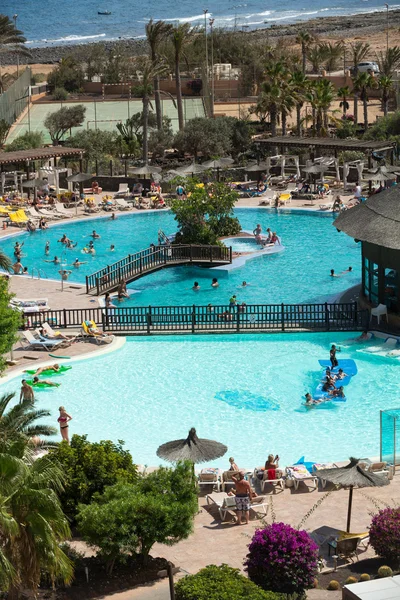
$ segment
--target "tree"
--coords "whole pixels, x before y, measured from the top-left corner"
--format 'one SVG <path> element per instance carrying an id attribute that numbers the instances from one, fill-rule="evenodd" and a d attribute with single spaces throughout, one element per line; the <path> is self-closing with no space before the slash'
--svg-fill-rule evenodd
<path id="1" fill-rule="evenodd" d="M 62 488 L 62 473 L 59 467 L 51 463 L 46 456 L 33 461 L 26 453 L 23 459 L 3 452 L 0 456 L 0 581 L 2 591 L 8 591 L 8 600 L 18 600 L 22 595 L 22 590 L 36 594 L 42 574 L 49 575 L 52 580 L 59 579 L 68 584 L 72 579 L 73 569 L 70 561 L 58 545 L 69 537 L 70 533 L 67 521 L 61 509 L 57 494 Z"/>
<path id="2" fill-rule="evenodd" d="M 149 150 L 152 155 L 152 159 L 158 158 L 162 158 L 164 154 L 167 149 L 172 147 L 174 139 L 174 137 L 171 125 L 171 118 L 164 116 L 162 119 L 162 129 L 151 129 L 149 137 Z"/>
<path id="3" fill-rule="evenodd" d="M 63 107 L 57 111 L 48 114 L 44 121 L 44 125 L 48 130 L 54 145 L 57 145 L 66 133 L 74 127 L 78 127 L 82 125 L 85 118 L 86 108 L 82 104 L 69 107 Z"/>
<path id="4" fill-rule="evenodd" d="M 329 58 L 328 54 L 327 47 L 321 44 L 317 44 L 308 48 L 307 57 L 310 62 L 312 66 L 312 73 L 316 74 L 320 73 L 323 63 Z"/>
<path id="5" fill-rule="evenodd" d="M 1 148 L 4 144 L 7 138 L 11 126 L 5 119 L 1 119 L 0 122 L 0 146 Z"/>
<path id="6" fill-rule="evenodd" d="M 262 86 L 262 91 L 256 107 L 256 112 L 261 110 L 269 113 L 271 124 L 271 133 L 273 137 L 276 136 L 276 132 L 278 116 L 282 106 L 284 97 L 283 84 L 288 79 L 288 74 L 286 66 L 283 62 L 277 61 L 269 64 L 265 71 L 265 80 Z"/>
<path id="7" fill-rule="evenodd" d="M 184 124 L 183 106 L 182 97 L 182 90 L 180 74 L 180 64 L 185 46 L 192 35 L 191 27 L 190 23 L 184 23 L 177 25 L 171 29 L 171 39 L 173 44 L 174 50 L 175 76 L 178 114 L 179 130 L 183 130 Z"/>
<path id="8" fill-rule="evenodd" d="M 211 119 L 198 117 L 188 121 L 182 131 L 179 131 L 175 137 L 174 144 L 177 149 L 183 153 L 188 153 L 192 155 L 196 158 L 200 153 L 206 158 L 213 156 L 224 156 L 230 153 L 232 147 L 231 136 L 232 130 L 226 119 Z"/>
<path id="9" fill-rule="evenodd" d="M 400 46 L 393 46 L 388 48 L 384 52 L 382 51 L 378 53 L 377 58 L 380 74 L 388 77 L 392 77 L 397 69 L 400 67 Z"/>
<path id="10" fill-rule="evenodd" d="M 118 444 L 105 440 L 98 442 L 89 442 L 86 436 L 72 435 L 71 444 L 62 443 L 55 449 L 50 452 L 49 457 L 54 464 L 59 464 L 65 475 L 64 489 L 61 493 L 60 497 L 64 512 L 73 520 L 76 515 L 78 503 L 90 503 L 95 492 L 102 493 L 106 486 L 111 486 L 119 481 L 134 482 L 137 477 L 137 469 L 129 452 L 123 448 L 123 442 L 119 440 Z"/>
<path id="11" fill-rule="evenodd" d="M 8 453 L 23 459 L 25 448 L 29 445 L 35 445 L 36 441 L 31 439 L 37 437 L 46 437 L 56 434 L 56 428 L 37 422 L 41 418 L 50 416 L 51 412 L 44 409 L 36 409 L 31 401 L 23 400 L 19 403 L 13 406 L 7 411 L 8 406 L 15 399 L 15 394 L 4 394 L 0 399 L 0 454 Z"/>
<path id="12" fill-rule="evenodd" d="M 293 594 L 303 595 L 305 590 L 313 587 L 315 577 L 317 573 L 318 547 L 305 530 L 299 531 L 284 523 L 274 523 L 262 529 L 257 530 L 249 546 L 249 554 L 245 563 L 250 579 L 265 590 Z"/>
<path id="13" fill-rule="evenodd" d="M 160 20 L 155 22 L 151 19 L 145 26 L 146 36 L 150 49 L 150 58 L 155 66 L 160 60 L 160 53 L 159 48 L 161 43 L 167 38 L 171 31 L 172 25 Z M 160 132 L 163 128 L 162 111 L 159 82 L 159 76 L 155 76 L 153 80 L 153 85 L 155 100 L 155 104 L 157 124 L 157 128 Z"/>
<path id="14" fill-rule="evenodd" d="M 5 150 L 7 152 L 11 152 L 38 148 L 43 146 L 44 140 L 42 132 L 30 131 L 32 132 L 26 131 L 25 133 L 15 138 L 11 143 L 6 145 Z"/>
<path id="15" fill-rule="evenodd" d="M 301 45 L 302 63 L 302 71 L 304 75 L 306 72 L 306 64 L 308 51 L 310 46 L 314 39 L 312 35 L 307 31 L 301 30 L 296 37 L 296 43 Z"/>
<path id="16" fill-rule="evenodd" d="M 389 561 L 393 561 L 397 568 L 400 563 L 400 507 L 394 508 L 389 507 L 379 511 L 372 519 L 370 530 L 370 544 L 378 555 Z"/>
<path id="17" fill-rule="evenodd" d="M 390 95 L 394 88 L 393 80 L 390 76 L 384 75 L 380 75 L 378 82 L 379 87 L 382 91 L 382 103 L 384 115 L 386 118 L 388 114 L 388 107 L 389 103 Z"/>
<path id="18" fill-rule="evenodd" d="M 0 53 L 12 52 L 29 56 L 30 54 L 26 47 L 22 46 L 26 40 L 21 30 L 16 29 L 15 24 L 7 15 L 0 14 Z"/>
<path id="19" fill-rule="evenodd" d="M 115 133 L 98 129 L 82 129 L 66 140 L 64 145 L 66 146 L 83 149 L 85 153 L 85 157 L 89 163 L 96 161 L 102 162 L 109 161 L 109 159 L 117 154 L 117 137 Z"/>
<path id="20" fill-rule="evenodd" d="M 292 73 L 290 77 L 290 81 L 294 94 L 294 99 L 296 111 L 297 131 L 297 136 L 302 136 L 302 129 L 301 110 L 303 106 L 306 99 L 306 94 L 308 90 L 310 81 L 303 72 L 297 70 Z"/>
<path id="21" fill-rule="evenodd" d="M 338 67 L 341 60 L 343 56 L 344 45 L 343 41 L 340 40 L 334 43 L 330 43 L 325 42 L 320 44 L 320 50 L 325 57 L 324 63 L 325 69 L 329 72 L 335 71 Z"/>
<path id="22" fill-rule="evenodd" d="M 315 126 L 316 135 L 319 136 L 323 135 L 328 136 L 328 112 L 332 102 L 335 97 L 335 91 L 332 82 L 326 79 L 319 79 L 314 81 L 311 87 L 312 92 L 310 97 L 313 110 L 315 110 L 316 121 Z"/>
<path id="23" fill-rule="evenodd" d="M 343 111 L 343 115 L 345 116 L 347 111 L 349 108 L 349 102 L 346 100 L 350 97 L 351 91 L 350 93 L 350 89 L 348 86 L 344 86 L 337 89 L 337 95 L 341 100 L 341 101 L 339 105 L 342 109 Z"/>
<path id="24" fill-rule="evenodd" d="M 8 290 L 8 282 L 3 276 L 0 280 L 0 375 L 5 369 L 6 365 L 5 356 L 12 348 L 17 339 L 17 333 L 21 323 L 21 313 L 10 307 L 10 303 L 12 296 Z M 10 266 L 10 262 L 3 252 L 0 251 L 0 267 L 7 270 Z"/>
<path id="25" fill-rule="evenodd" d="M 49 73 L 47 80 L 52 91 L 58 88 L 63 88 L 69 92 L 75 92 L 79 91 L 83 84 L 84 80 L 84 75 L 82 67 L 74 55 L 70 54 L 61 60 L 55 69 Z"/>
<path id="26" fill-rule="evenodd" d="M 364 130 L 367 131 L 368 127 L 368 90 L 374 88 L 378 86 L 377 80 L 373 76 L 368 73 L 362 72 L 364 73 L 358 73 L 353 79 L 353 91 L 358 94 L 360 98 L 363 103 L 364 123 Z"/>
<path id="27" fill-rule="evenodd" d="M 123 123 L 117 123 L 116 126 L 120 134 L 123 144 L 124 144 L 123 149 L 124 150 L 123 154 L 128 157 L 132 157 L 137 155 L 139 148 L 139 143 L 138 138 L 136 132 L 136 114 L 135 114 Z"/>
<path id="28" fill-rule="evenodd" d="M 352 61 L 352 66 L 356 69 L 358 64 L 364 60 L 368 54 L 370 50 L 370 44 L 360 41 L 350 44 Z"/>
<path id="29" fill-rule="evenodd" d="M 172 545 L 189 536 L 192 531 L 194 517 L 198 510 L 198 503 L 191 463 L 180 463 L 173 469 L 161 467 L 155 472 L 139 479 L 133 484 L 120 483 L 106 489 L 102 495 L 97 494 L 90 506 L 79 505 L 78 528 L 86 542 L 97 550 L 97 554 L 104 559 L 110 573 L 116 560 L 126 560 L 129 554 L 138 552 L 145 564 L 155 542 Z"/>
<path id="30" fill-rule="evenodd" d="M 175 587 L 176 593 L 176 600 L 221 600 L 222 598 L 238 600 L 285 600 L 286 596 L 282 594 L 264 591 L 246 577 L 240 573 L 239 569 L 235 569 L 225 564 L 219 566 L 209 565 L 193 575 L 188 575 L 178 581 Z"/>

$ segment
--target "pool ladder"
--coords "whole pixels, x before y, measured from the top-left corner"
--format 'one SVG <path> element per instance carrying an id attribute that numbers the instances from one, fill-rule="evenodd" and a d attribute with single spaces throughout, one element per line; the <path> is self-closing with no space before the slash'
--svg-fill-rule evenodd
<path id="1" fill-rule="evenodd" d="M 33 280 L 34 276 L 36 270 L 37 274 L 37 279 L 39 279 L 39 280 L 44 277 L 45 278 L 47 277 L 46 272 L 42 269 L 34 267 L 32 269 L 32 273 L 31 277 Z"/>

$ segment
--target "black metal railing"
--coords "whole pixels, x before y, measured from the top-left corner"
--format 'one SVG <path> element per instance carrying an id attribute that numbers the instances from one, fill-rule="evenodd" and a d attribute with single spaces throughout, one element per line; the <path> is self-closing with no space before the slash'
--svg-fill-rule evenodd
<path id="1" fill-rule="evenodd" d="M 86 290 L 88 294 L 94 292 L 98 295 L 115 289 L 123 278 L 127 283 L 145 274 L 166 266 L 195 263 L 208 265 L 227 264 L 232 263 L 232 249 L 224 246 L 198 245 L 164 245 L 160 246 L 154 246 L 124 258 L 86 277 Z"/>
<path id="2" fill-rule="evenodd" d="M 301 304 L 289 305 L 285 304 L 263 305 L 215 306 L 180 306 L 112 308 L 71 309 L 53 310 L 25 316 L 25 327 L 32 328 L 38 327 L 48 321 L 53 328 L 65 328 L 82 326 L 83 321 L 93 321 L 106 331 L 118 334 L 194 333 L 259 332 L 331 331 L 355 331 L 364 329 L 368 325 L 369 314 L 367 310 L 359 310 L 356 303 L 348 303 L 336 304 L 323 303 L 319 304 Z"/>

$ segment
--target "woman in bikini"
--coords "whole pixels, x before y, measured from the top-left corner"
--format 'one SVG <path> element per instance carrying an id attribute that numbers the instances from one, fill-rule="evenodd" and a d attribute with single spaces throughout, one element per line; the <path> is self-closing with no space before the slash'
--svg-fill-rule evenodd
<path id="1" fill-rule="evenodd" d="M 60 408 L 59 406 L 60 415 L 58 419 L 57 419 L 60 426 L 60 432 L 63 440 L 67 441 L 69 445 L 69 438 L 68 429 L 69 427 L 68 422 L 73 418 L 67 413 L 66 413 L 65 409 L 62 405 Z"/>

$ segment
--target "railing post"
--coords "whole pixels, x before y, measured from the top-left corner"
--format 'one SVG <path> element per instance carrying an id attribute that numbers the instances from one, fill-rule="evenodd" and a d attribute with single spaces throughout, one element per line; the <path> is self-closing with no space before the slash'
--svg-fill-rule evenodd
<path id="1" fill-rule="evenodd" d="M 89 278 L 90 277 L 86 276 L 86 294 L 89 294 Z"/>
<path id="2" fill-rule="evenodd" d="M 192 310 L 192 330 L 191 328 L 192 333 L 195 333 L 196 317 L 196 312 L 195 314 L 196 306 L 197 305 L 193 305 Z"/>
<path id="3" fill-rule="evenodd" d="M 67 327 L 66 310 L 64 307 L 63 312 L 63 325 L 66 330 Z"/>
<path id="4" fill-rule="evenodd" d="M 147 330 L 147 334 L 150 335 L 151 331 L 151 305 L 149 305 L 148 309 L 148 313 L 146 314 Z"/>
<path id="5" fill-rule="evenodd" d="M 355 327 L 358 327 L 358 311 L 357 302 L 354 302 L 353 305 L 354 315 L 353 320 Z"/>
<path id="6" fill-rule="evenodd" d="M 330 323 L 329 314 L 328 305 L 325 301 L 324 307 L 325 305 L 325 320 L 326 330 L 329 331 L 330 329 Z"/>
<path id="7" fill-rule="evenodd" d="M 142 255 L 140 255 L 139 262 L 140 273 L 144 272 L 143 271 L 143 264 Z"/>
<path id="8" fill-rule="evenodd" d="M 229 249 L 229 258 L 231 264 L 232 262 L 232 245 Z"/>
<path id="9" fill-rule="evenodd" d="M 238 309 L 238 306 L 237 309 L 237 314 L 236 327 L 238 334 L 240 331 L 240 314 L 241 314 Z"/>
<path id="10" fill-rule="evenodd" d="M 99 279 L 97 276 L 96 280 L 96 284 L 97 294 L 99 297 L 100 293 Z"/>
<path id="11" fill-rule="evenodd" d="M 282 303 L 281 306 L 281 329 L 284 333 L 285 329 L 285 322 L 284 303 Z"/>
<path id="12" fill-rule="evenodd" d="M 209 254 L 210 262 L 212 265 L 213 259 L 213 248 L 211 245 L 209 249 Z"/>
<path id="13" fill-rule="evenodd" d="M 106 330 L 106 310 L 102 310 L 101 313 L 102 326 L 103 332 Z"/>

